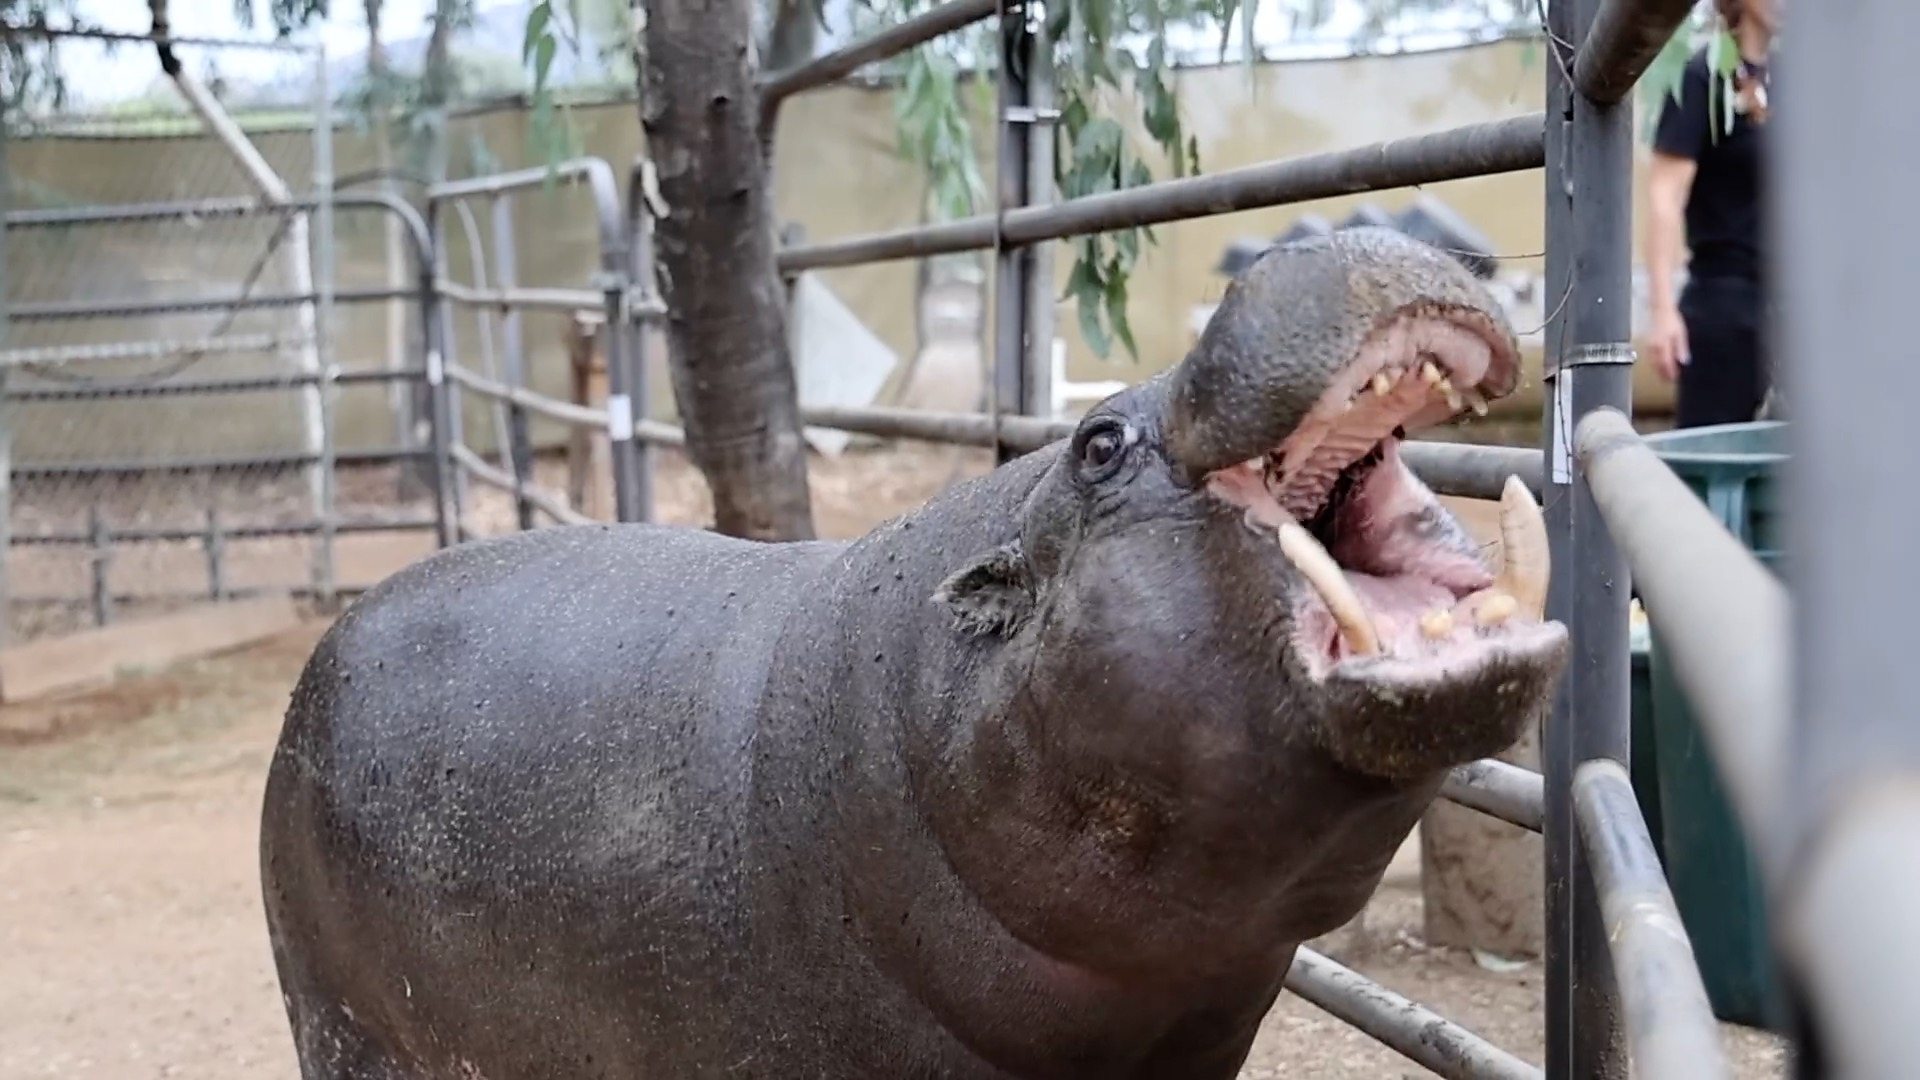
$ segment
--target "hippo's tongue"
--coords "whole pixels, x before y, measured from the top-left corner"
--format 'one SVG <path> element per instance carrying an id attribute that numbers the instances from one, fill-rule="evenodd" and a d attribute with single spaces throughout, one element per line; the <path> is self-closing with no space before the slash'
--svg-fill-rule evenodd
<path id="1" fill-rule="evenodd" d="M 1518 479 L 1508 482 L 1501 504 L 1502 557 L 1491 573 L 1476 560 L 1448 544 L 1433 542 L 1438 504 L 1399 515 L 1380 510 L 1411 499 L 1409 477 L 1390 444 L 1379 465 L 1371 466 L 1358 491 L 1330 515 L 1346 524 L 1337 531 L 1333 549 L 1343 554 L 1338 560 L 1308 527 L 1283 519 L 1276 530 L 1282 552 L 1312 587 L 1319 602 L 1301 614 L 1305 638 L 1323 643 L 1329 660 L 1384 653 L 1404 656 L 1442 651 L 1500 629 L 1518 614 L 1533 622 L 1543 618 L 1548 569 L 1545 526 L 1538 506 Z"/>

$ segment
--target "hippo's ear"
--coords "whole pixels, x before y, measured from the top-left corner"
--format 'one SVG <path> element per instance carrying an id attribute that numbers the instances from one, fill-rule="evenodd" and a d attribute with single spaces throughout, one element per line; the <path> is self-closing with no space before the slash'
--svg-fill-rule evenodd
<path id="1" fill-rule="evenodd" d="M 931 598 L 936 602 L 946 605 L 954 615 L 961 629 L 972 634 L 1009 634 L 1031 613 L 1034 603 L 1031 579 L 1019 541 L 1015 540 L 992 550 L 970 561 L 943 581 Z"/>

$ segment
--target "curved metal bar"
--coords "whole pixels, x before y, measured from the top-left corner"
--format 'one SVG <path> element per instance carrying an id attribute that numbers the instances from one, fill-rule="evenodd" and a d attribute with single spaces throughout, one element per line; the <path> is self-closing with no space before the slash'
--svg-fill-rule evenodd
<path id="1" fill-rule="evenodd" d="M 1602 3 L 1574 59 L 1572 71 L 1575 85 L 1585 97 L 1597 104 L 1610 105 L 1623 100 L 1695 4 L 1695 0 L 1608 0 Z"/>
<path id="2" fill-rule="evenodd" d="M 1448 1080 L 1541 1080 L 1542 1071 L 1430 1010 L 1309 949 L 1300 948 L 1286 976 L 1286 987 L 1325 1011 Z"/>
<path id="3" fill-rule="evenodd" d="M 1600 408 L 1579 424 L 1575 445 L 1598 511 L 1625 557 L 1682 689 L 1697 713 L 1715 765 L 1761 865 L 1775 881 L 1781 868 L 1774 814 L 1781 808 L 1778 793 L 1786 775 L 1792 697 L 1789 691 L 1789 600 L 1785 589 L 1642 440 L 1623 414 Z"/>
<path id="4" fill-rule="evenodd" d="M 992 16 L 998 11 L 999 0 L 951 0 L 844 48 L 762 78 L 759 82 L 763 126 L 771 121 L 786 98 L 801 91 L 823 86 L 842 78 L 869 63 L 891 58 L 919 45 Z"/>
<path id="5" fill-rule="evenodd" d="M 1536 772 L 1493 759 L 1485 759 L 1454 769 L 1444 782 L 1440 793 L 1442 797 L 1537 833 L 1542 831 L 1544 816 L 1544 777 Z"/>
<path id="6" fill-rule="evenodd" d="M 294 197 L 283 203 L 272 204 L 253 197 L 226 197 L 192 200 L 174 200 L 90 207 L 16 210 L 7 212 L 5 222 L 8 229 L 48 228 L 199 217 L 285 216 L 316 210 L 321 199 L 311 194 Z M 331 199 L 336 208 L 354 207 L 386 210 L 400 219 L 413 246 L 416 260 L 427 261 L 431 248 L 428 229 L 422 214 L 408 202 L 386 192 L 336 192 Z"/>
<path id="7" fill-rule="evenodd" d="M 1545 114 L 1532 114 L 1336 151 L 1276 160 L 1208 175 L 1172 180 L 1006 212 L 997 231 L 995 215 L 982 215 L 936 225 L 866 235 L 790 248 L 778 254 L 781 273 L 993 248 L 997 242 L 1015 246 L 1121 228 L 1150 225 L 1342 195 L 1537 168 L 1544 163 Z"/>
<path id="8" fill-rule="evenodd" d="M 1573 805 L 1597 892 L 1619 994 L 1633 1074 L 1643 1077 L 1724 1080 L 1730 1075 L 1721 1049 L 1719 1030 L 1694 953 L 1624 767 L 1608 758 L 1581 764 L 1573 778 Z"/>

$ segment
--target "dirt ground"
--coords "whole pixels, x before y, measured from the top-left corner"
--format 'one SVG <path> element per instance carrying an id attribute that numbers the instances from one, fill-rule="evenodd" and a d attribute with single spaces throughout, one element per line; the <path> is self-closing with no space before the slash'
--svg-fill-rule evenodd
<path id="1" fill-rule="evenodd" d="M 39 1078 L 289 1080 L 296 1074 L 266 942 L 258 888 L 255 844 L 261 784 L 290 684 L 325 623 L 316 619 L 301 630 L 244 651 L 125 679 L 112 687 L 59 700 L 0 707 L 0 1080 Z M 1344 961 L 1534 1062 L 1541 1060 L 1540 967 L 1488 971 L 1467 954 L 1422 943 L 1417 861 L 1411 845 L 1396 862 L 1366 918 L 1378 947 Z M 816 468 L 815 493 L 823 534 L 848 536 L 936 491 L 955 475 L 985 469 L 984 454 L 932 448 L 880 455 L 854 455 Z M 1289 994 L 1270 1015 L 1242 1077 L 1406 1077 L 1431 1075 Z M 1725 1037 L 1739 1077 L 1785 1076 L 1785 1052 L 1769 1036 L 1729 1027 Z M 661 477 L 661 501 L 672 521 L 701 521 L 704 495 L 685 466 L 670 466 Z"/>

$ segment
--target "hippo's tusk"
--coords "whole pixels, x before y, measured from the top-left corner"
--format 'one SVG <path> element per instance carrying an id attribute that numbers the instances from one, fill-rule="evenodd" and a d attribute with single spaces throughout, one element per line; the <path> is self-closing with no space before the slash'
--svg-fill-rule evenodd
<path id="1" fill-rule="evenodd" d="M 1542 512 L 1525 485 L 1518 477 L 1508 477 L 1501 496 L 1500 523 L 1503 552 L 1503 564 L 1496 576 L 1496 588 L 1511 594 L 1518 603 L 1519 610 L 1534 621 L 1544 618 L 1549 580 L 1550 562 L 1547 531 Z"/>
<path id="2" fill-rule="evenodd" d="M 1350 650 L 1357 655 L 1371 655 L 1380 652 L 1379 637 L 1358 595 L 1334 559 L 1312 534 L 1295 522 L 1284 522 L 1278 528 L 1278 538 L 1283 553 L 1317 591 L 1328 608 Z"/>

